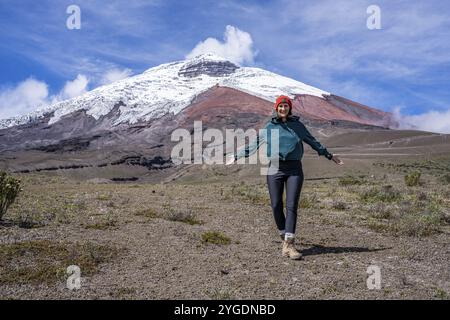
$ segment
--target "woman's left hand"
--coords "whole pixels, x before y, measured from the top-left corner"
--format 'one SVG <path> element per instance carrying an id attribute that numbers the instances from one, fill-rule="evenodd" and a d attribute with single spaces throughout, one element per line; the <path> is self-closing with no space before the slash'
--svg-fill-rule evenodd
<path id="1" fill-rule="evenodd" d="M 343 165 L 344 163 L 342 160 L 335 155 L 334 154 L 331 160 L 335 162 L 335 163 L 339 165 Z"/>

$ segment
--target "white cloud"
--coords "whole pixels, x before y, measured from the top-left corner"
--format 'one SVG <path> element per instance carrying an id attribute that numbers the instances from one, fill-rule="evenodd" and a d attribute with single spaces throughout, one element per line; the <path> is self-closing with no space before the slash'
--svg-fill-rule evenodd
<path id="1" fill-rule="evenodd" d="M 89 91 L 90 78 L 83 74 L 78 74 L 75 79 L 67 81 L 61 90 L 54 95 L 50 95 L 48 86 L 46 82 L 37 80 L 31 77 L 19 83 L 14 87 L 0 89 L 0 119 L 5 119 L 20 115 L 23 115 L 41 108 L 66 100 L 79 96 Z M 107 84 L 130 76 L 133 72 L 129 69 L 121 69 L 113 67 L 101 76 L 100 84 Z"/>
<path id="2" fill-rule="evenodd" d="M 432 132 L 445 133 L 450 133 L 450 108 L 446 111 L 440 111 L 432 110 L 428 112 L 416 115 L 405 115 L 401 113 L 401 108 L 397 107 L 393 112 L 395 120 L 399 123 L 398 129 L 412 129 Z"/>
<path id="3" fill-rule="evenodd" d="M 220 41 L 214 38 L 210 38 L 198 43 L 195 47 L 185 58 L 192 58 L 200 54 L 209 53 L 214 53 L 220 56 L 238 64 L 248 63 L 253 65 L 253 59 L 256 54 L 254 52 L 252 47 L 253 41 L 250 34 L 235 27 L 230 25 L 227 25 L 225 30 L 223 42 Z"/>
<path id="4" fill-rule="evenodd" d="M 0 119 L 10 118 L 19 115 L 23 115 L 49 105 L 68 99 L 75 97 L 87 92 L 89 81 L 86 76 L 79 74 L 74 80 L 66 82 L 62 90 L 57 95 L 49 95 L 48 87 L 47 83 L 35 79 L 31 77 L 21 82 L 12 88 L 7 88 L 1 91 L 0 92 Z"/>
<path id="5" fill-rule="evenodd" d="M 80 74 L 72 81 L 67 81 L 60 94 L 61 100 L 64 100 L 72 98 L 83 94 L 87 92 L 87 88 L 89 81 L 89 79 L 85 76 Z"/>
<path id="6" fill-rule="evenodd" d="M 121 69 L 115 68 L 106 72 L 102 77 L 100 81 L 100 84 L 104 85 L 115 82 L 116 81 L 121 80 L 128 77 L 132 75 L 132 73 L 131 69 L 125 68 L 127 69 Z"/>
<path id="7" fill-rule="evenodd" d="M 34 110 L 38 107 L 48 104 L 48 88 L 47 84 L 30 77 L 20 83 L 15 87 L 6 89 L 0 92 L 0 118 L 8 118 L 19 114 L 23 114 Z"/>

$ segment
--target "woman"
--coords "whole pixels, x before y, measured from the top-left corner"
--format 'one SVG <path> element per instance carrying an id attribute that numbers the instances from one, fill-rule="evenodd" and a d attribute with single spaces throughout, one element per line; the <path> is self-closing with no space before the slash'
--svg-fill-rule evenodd
<path id="1" fill-rule="evenodd" d="M 278 130 L 279 144 L 278 166 L 275 170 L 275 174 L 267 174 L 267 181 L 271 202 L 272 209 L 275 220 L 280 236 L 283 241 L 282 255 L 294 259 L 301 259 L 302 255 L 294 246 L 298 204 L 300 194 L 304 179 L 301 160 L 303 155 L 303 141 L 310 145 L 320 156 L 324 156 L 328 159 L 333 161 L 337 164 L 342 165 L 343 163 L 338 157 L 332 154 L 314 138 L 297 116 L 292 116 L 292 102 L 290 98 L 284 95 L 277 97 L 274 108 L 274 114 L 264 127 L 268 132 L 267 138 L 261 135 L 247 147 L 239 152 L 228 160 L 227 164 L 233 163 L 238 159 L 242 157 L 248 157 L 256 152 L 263 142 L 267 140 L 267 151 L 270 159 L 271 141 L 273 140 L 268 136 L 272 130 Z M 286 217 L 283 212 L 283 191 L 286 183 Z M 272 162 L 269 163 L 273 170 Z"/>

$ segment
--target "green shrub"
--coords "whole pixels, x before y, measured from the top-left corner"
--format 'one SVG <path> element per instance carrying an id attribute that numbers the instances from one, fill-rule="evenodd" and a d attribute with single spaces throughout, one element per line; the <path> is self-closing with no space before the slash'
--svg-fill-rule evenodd
<path id="1" fill-rule="evenodd" d="M 231 239 L 219 232 L 213 232 L 209 231 L 211 232 L 206 232 L 201 235 L 202 241 L 204 243 L 210 243 L 220 245 L 226 245 L 231 243 Z"/>
<path id="2" fill-rule="evenodd" d="M 361 195 L 361 200 L 366 203 L 385 202 L 394 202 L 402 199 L 402 196 L 400 192 L 392 187 L 391 185 L 387 185 L 380 188 L 372 188 L 363 192 Z"/>
<path id="3" fill-rule="evenodd" d="M 13 177 L 7 175 L 6 172 L 1 171 L 0 174 L 0 220 L 5 215 L 9 207 L 14 201 L 21 190 L 22 190 L 20 184 L 20 180 Z"/>
<path id="4" fill-rule="evenodd" d="M 248 185 L 244 183 L 245 184 L 233 184 L 231 190 L 231 197 L 233 198 L 237 196 L 250 203 L 255 204 L 268 204 L 269 200 L 267 192 L 258 187 L 252 185 Z"/>
<path id="5" fill-rule="evenodd" d="M 316 205 L 318 201 L 317 197 L 315 193 L 310 194 L 306 194 L 306 193 L 302 195 L 301 194 L 299 204 L 300 208 L 307 209 L 312 208 Z"/>
<path id="6" fill-rule="evenodd" d="M 145 208 L 147 209 L 143 209 L 136 212 L 135 213 L 136 216 L 143 216 L 149 218 L 159 218 L 160 216 L 160 214 L 155 209 L 151 208 Z"/>
<path id="7" fill-rule="evenodd" d="M 185 212 L 183 211 L 173 211 L 168 214 L 167 219 L 167 220 L 171 221 L 175 221 L 185 223 L 191 225 L 200 225 L 204 222 L 198 219 L 197 219 L 194 213 L 190 211 Z"/>
<path id="8" fill-rule="evenodd" d="M 440 233 L 441 232 L 440 227 L 444 223 L 442 215 L 425 212 L 405 212 L 391 216 L 386 219 L 380 219 L 380 217 L 374 216 L 368 221 L 368 228 L 374 231 L 398 236 L 421 237 L 425 237 Z"/>
<path id="9" fill-rule="evenodd" d="M 390 219 L 392 215 L 391 208 L 383 203 L 377 203 L 371 204 L 368 209 L 368 211 L 371 217 L 376 219 L 377 220 Z"/>
<path id="10" fill-rule="evenodd" d="M 420 183 L 421 172 L 419 171 L 414 171 L 410 173 L 405 175 L 405 181 L 406 185 L 410 187 L 414 186 L 418 186 Z"/>
<path id="11" fill-rule="evenodd" d="M 344 176 L 339 178 L 339 182 L 338 180 L 339 185 L 343 186 L 354 185 L 360 185 L 364 183 L 365 182 L 362 177 L 355 177 L 351 175 L 346 175 Z"/>
<path id="12" fill-rule="evenodd" d="M 44 219 L 40 213 L 36 208 L 25 208 L 20 211 L 18 218 L 17 216 L 17 225 L 21 228 L 23 228 L 28 229 L 41 227 L 45 225 Z"/>
<path id="13" fill-rule="evenodd" d="M 382 233 L 386 233 L 390 231 L 390 225 L 376 220 L 371 219 L 368 223 L 368 228 L 376 232 Z"/>
<path id="14" fill-rule="evenodd" d="M 9 244 L 0 244 L 0 266 L 2 270 L 0 274 L 0 286 L 7 284 L 19 285 L 24 284 L 38 285 L 43 283 L 50 285 L 63 281 L 66 274 L 66 270 L 69 265 L 78 265 L 85 276 L 91 276 L 99 271 L 100 264 L 106 263 L 117 257 L 122 250 L 117 248 L 88 242 L 84 243 L 53 242 L 49 240 L 30 240 Z"/>
<path id="15" fill-rule="evenodd" d="M 92 224 L 87 224 L 84 226 L 86 230 L 87 229 L 105 230 L 116 227 L 118 224 L 118 222 L 116 218 L 112 216 L 111 212 L 107 213 L 106 217 L 101 220 L 96 222 Z"/>
<path id="16" fill-rule="evenodd" d="M 223 289 L 215 288 L 211 291 L 210 289 L 208 292 L 209 295 L 212 299 L 217 300 L 228 300 L 232 299 L 234 292 L 234 290 L 230 289 Z"/>
<path id="17" fill-rule="evenodd" d="M 347 209 L 347 205 L 344 202 L 340 201 L 333 201 L 332 206 L 333 209 L 343 211 L 341 210 L 345 210 Z"/>
<path id="18" fill-rule="evenodd" d="M 107 194 L 102 194 L 98 195 L 96 199 L 102 201 L 112 200 L 111 199 L 111 195 Z"/>
<path id="19" fill-rule="evenodd" d="M 439 180 L 444 184 L 450 184 L 450 173 L 445 173 L 447 174 L 443 174 L 440 178 Z"/>
<path id="20" fill-rule="evenodd" d="M 440 288 L 435 288 L 434 298 L 441 299 L 441 300 L 445 300 L 449 299 L 449 296 L 446 291 Z"/>
<path id="21" fill-rule="evenodd" d="M 432 235 L 440 232 L 441 217 L 436 214 L 425 214 L 405 214 L 403 215 L 392 223 L 391 228 L 393 233 L 399 235 L 404 235 L 414 237 L 424 237 Z"/>

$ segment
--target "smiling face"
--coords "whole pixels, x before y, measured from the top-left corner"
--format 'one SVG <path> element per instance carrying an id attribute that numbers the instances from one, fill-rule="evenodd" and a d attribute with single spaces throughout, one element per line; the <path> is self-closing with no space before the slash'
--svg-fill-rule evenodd
<path id="1" fill-rule="evenodd" d="M 283 102 L 279 104 L 278 105 L 277 110 L 277 114 L 279 118 L 286 118 L 288 116 L 290 109 L 290 107 L 288 103 L 287 102 Z"/>

